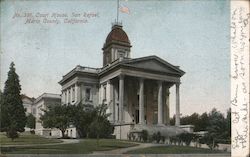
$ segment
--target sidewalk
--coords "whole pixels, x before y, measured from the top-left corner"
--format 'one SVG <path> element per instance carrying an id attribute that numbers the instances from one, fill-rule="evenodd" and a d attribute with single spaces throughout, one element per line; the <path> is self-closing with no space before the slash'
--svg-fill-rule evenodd
<path id="1" fill-rule="evenodd" d="M 136 143 L 140 145 L 130 147 L 117 149 L 106 151 L 97 151 L 93 152 L 93 155 L 109 154 L 109 155 L 114 154 L 123 154 L 129 151 L 137 149 L 152 147 L 157 146 L 167 146 L 167 144 L 161 144 L 145 143 Z"/>
<path id="2" fill-rule="evenodd" d="M 22 147 L 37 146 L 44 146 L 53 145 L 66 144 L 79 143 L 80 140 L 78 139 L 59 139 L 63 141 L 61 142 L 55 143 L 51 143 L 37 144 L 32 144 L 18 145 L 1 145 L 1 147 Z"/>

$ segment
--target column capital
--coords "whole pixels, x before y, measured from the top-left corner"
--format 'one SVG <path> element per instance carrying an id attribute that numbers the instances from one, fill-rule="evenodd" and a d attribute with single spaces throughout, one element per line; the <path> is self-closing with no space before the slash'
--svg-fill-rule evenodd
<path id="1" fill-rule="evenodd" d="M 175 84 L 176 86 L 180 86 L 181 82 L 176 82 Z"/>
<path id="2" fill-rule="evenodd" d="M 139 81 L 142 82 L 145 80 L 144 78 L 140 77 L 139 76 Z"/>
<path id="3" fill-rule="evenodd" d="M 110 78 L 108 81 L 107 79 L 107 83 L 110 84 L 111 82 Z"/>
<path id="4" fill-rule="evenodd" d="M 124 74 L 120 74 L 119 77 L 119 79 L 124 79 L 125 75 Z"/>
<path id="5" fill-rule="evenodd" d="M 162 85 L 163 83 L 163 81 L 161 80 L 159 80 L 157 81 L 158 85 Z"/>

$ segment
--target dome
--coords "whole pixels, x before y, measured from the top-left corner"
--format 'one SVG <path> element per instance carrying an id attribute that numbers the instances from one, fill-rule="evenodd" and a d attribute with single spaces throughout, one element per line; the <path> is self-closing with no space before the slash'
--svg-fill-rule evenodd
<path id="1" fill-rule="evenodd" d="M 127 45 L 130 45 L 130 42 L 128 37 L 125 31 L 123 30 L 121 25 L 116 25 L 118 24 L 114 25 L 113 26 L 111 32 L 109 33 L 106 39 L 105 46 L 106 46 L 112 43 L 113 42 L 123 43 Z"/>

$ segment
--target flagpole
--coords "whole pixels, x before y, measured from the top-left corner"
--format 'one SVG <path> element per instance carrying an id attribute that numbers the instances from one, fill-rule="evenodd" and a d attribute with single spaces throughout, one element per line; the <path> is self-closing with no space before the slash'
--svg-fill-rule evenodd
<path id="1" fill-rule="evenodd" d="M 117 24 L 119 21 L 119 0 L 117 0 Z"/>

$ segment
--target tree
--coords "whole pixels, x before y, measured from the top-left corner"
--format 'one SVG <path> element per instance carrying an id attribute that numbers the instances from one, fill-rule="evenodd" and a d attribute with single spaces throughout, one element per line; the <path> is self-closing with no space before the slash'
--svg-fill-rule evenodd
<path id="1" fill-rule="evenodd" d="M 3 98 L 3 94 L 0 88 L 0 101 L 1 103 Z"/>
<path id="2" fill-rule="evenodd" d="M 208 131 L 207 135 L 205 135 L 204 139 L 205 143 L 209 146 L 210 149 L 214 149 L 217 146 L 218 140 L 226 138 L 225 137 L 226 133 L 225 128 L 226 130 L 226 125 L 227 125 L 224 117 L 223 114 L 218 111 L 214 108 L 209 114 L 208 116 L 209 120 L 209 123 L 207 127 L 207 131 Z"/>
<path id="3" fill-rule="evenodd" d="M 200 117 L 199 115 L 199 120 L 197 124 L 197 127 L 196 125 L 194 130 L 197 131 L 202 131 L 206 130 L 207 127 L 209 123 L 209 120 L 208 115 L 205 111 Z"/>
<path id="4" fill-rule="evenodd" d="M 27 115 L 27 120 L 26 127 L 30 128 L 31 129 L 35 129 L 35 123 L 36 119 L 30 112 L 28 116 Z"/>
<path id="5" fill-rule="evenodd" d="M 98 141 L 100 137 L 102 138 L 107 137 L 111 134 L 113 133 L 113 128 L 107 118 L 111 115 L 106 113 L 107 107 L 108 106 L 104 104 L 100 104 L 102 105 L 97 106 L 94 111 L 95 112 L 94 116 L 95 115 L 94 119 L 91 124 L 90 127 L 90 131 L 91 137 L 94 137 L 98 139 Z"/>
<path id="6" fill-rule="evenodd" d="M 91 123 L 93 122 L 96 115 L 95 108 L 91 105 L 85 105 L 80 102 L 78 105 L 73 105 L 69 107 L 71 108 L 70 111 L 71 112 L 70 114 L 71 120 L 73 125 L 75 126 L 79 136 L 82 137 L 89 137 L 90 127 Z"/>
<path id="7" fill-rule="evenodd" d="M 78 133 L 80 137 L 85 137 L 90 138 L 88 137 L 95 138 L 102 137 L 106 137 L 111 136 L 109 135 L 113 133 L 113 128 L 107 118 L 110 114 L 106 114 L 107 107 L 108 106 L 103 104 L 96 107 L 92 105 L 82 104 L 84 103 L 80 102 L 76 105 L 71 106 L 71 120 L 73 125 L 75 126 Z"/>
<path id="8" fill-rule="evenodd" d="M 225 136 L 227 137 L 225 137 L 229 142 L 231 139 L 231 109 L 230 107 L 227 111 L 226 124 L 226 132 Z"/>
<path id="9" fill-rule="evenodd" d="M 0 119 L 0 130 L 1 132 L 5 122 L 3 120 L 4 116 L 3 118 L 3 114 L 6 114 L 2 111 L 4 107 L 3 106 L 3 94 L 0 88 L 0 110 L 1 108 L 0 112 L 1 110 Z"/>
<path id="10" fill-rule="evenodd" d="M 205 134 L 205 135 L 202 139 L 203 142 L 212 150 L 216 147 L 218 146 L 218 141 L 215 140 L 215 134 L 213 133 L 209 133 Z"/>
<path id="11" fill-rule="evenodd" d="M 193 114 L 189 116 L 185 116 L 181 118 L 181 124 L 183 125 L 187 125 L 191 124 L 195 125 L 197 122 L 199 118 L 199 114 L 197 113 L 193 113 Z"/>
<path id="12" fill-rule="evenodd" d="M 66 137 L 65 134 L 66 129 L 70 126 L 71 122 L 70 111 L 70 106 L 57 104 L 53 104 L 55 105 L 48 105 L 47 108 L 48 108 L 47 110 L 43 110 L 45 114 L 41 115 L 40 119 L 42 122 L 42 126 L 45 128 L 56 128 L 60 130 L 62 134 L 62 138 L 64 138 Z"/>
<path id="13" fill-rule="evenodd" d="M 8 77 L 5 83 L 4 91 L 3 94 L 1 102 L 1 131 L 6 131 L 6 135 L 13 140 L 18 137 L 18 133 L 16 132 L 24 132 L 25 130 L 24 128 L 26 123 L 26 119 L 25 110 L 22 103 L 21 94 L 20 96 L 21 87 L 19 79 L 19 77 L 16 73 L 15 66 L 13 62 L 10 65 L 10 69 L 8 73 Z"/>

